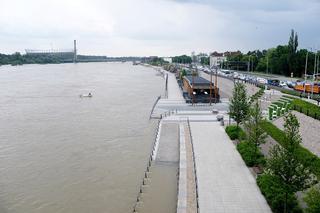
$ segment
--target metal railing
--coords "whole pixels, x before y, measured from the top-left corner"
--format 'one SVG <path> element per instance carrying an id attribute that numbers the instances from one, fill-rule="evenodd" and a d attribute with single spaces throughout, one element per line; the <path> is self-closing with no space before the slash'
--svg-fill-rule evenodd
<path id="1" fill-rule="evenodd" d="M 153 117 L 152 116 L 154 109 L 158 102 L 161 98 L 161 96 L 158 96 L 154 104 L 153 105 L 153 106 L 150 113 L 149 120 Z"/>

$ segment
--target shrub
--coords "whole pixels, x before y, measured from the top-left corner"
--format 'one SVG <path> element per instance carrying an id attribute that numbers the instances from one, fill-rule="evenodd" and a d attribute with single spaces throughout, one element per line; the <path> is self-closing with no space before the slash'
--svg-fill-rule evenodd
<path id="1" fill-rule="evenodd" d="M 265 160 L 259 149 L 256 153 L 256 148 L 254 144 L 251 143 L 246 141 L 242 141 L 237 145 L 237 149 L 242 157 L 246 165 L 250 167 L 260 165 L 265 165 Z"/>
<path id="2" fill-rule="evenodd" d="M 305 114 L 308 116 L 315 118 L 320 120 L 320 107 L 316 105 L 306 101 L 299 99 L 295 99 L 292 101 L 293 109 Z"/>
<path id="3" fill-rule="evenodd" d="M 320 177 L 320 158 L 315 155 L 305 148 L 299 145 L 299 149 L 298 147 L 296 155 L 297 153 L 298 158 L 302 164 L 310 169 L 313 173 L 319 177 Z M 270 122 L 263 120 L 265 121 L 261 122 L 261 126 L 267 133 L 269 135 L 281 145 L 285 144 L 284 143 L 285 137 L 285 133 Z"/>
<path id="4" fill-rule="evenodd" d="M 259 175 L 257 179 L 257 183 L 262 193 L 265 197 L 271 208 L 274 213 L 283 213 L 284 211 L 285 195 L 285 190 L 283 189 L 283 185 L 280 180 L 273 176 L 269 174 L 262 174 L 264 175 Z M 294 213 L 302 213 L 302 211 L 298 204 L 297 200 L 294 194 L 289 194 L 287 200 L 288 201 L 287 212 Z"/>
<path id="5" fill-rule="evenodd" d="M 269 107 L 269 120 L 272 120 L 273 118 L 273 108 Z"/>
<path id="6" fill-rule="evenodd" d="M 319 213 L 320 211 L 320 186 L 314 186 L 307 192 L 305 198 L 304 196 L 304 201 L 305 201 L 308 207 L 306 208 L 306 212 L 309 213 Z"/>
<path id="7" fill-rule="evenodd" d="M 250 97 L 250 99 L 249 103 L 251 104 L 256 100 L 260 98 L 264 93 L 264 87 L 262 88 L 260 88 L 260 90 Z"/>
<path id="8" fill-rule="evenodd" d="M 298 91 L 293 90 L 281 89 L 281 92 L 287 94 L 292 95 L 297 97 L 308 98 L 308 94 L 306 93 L 305 93 Z M 318 100 L 320 99 L 320 95 L 314 95 L 315 96 L 309 98 L 312 98 L 314 100 Z M 284 97 L 288 97 L 292 98 L 291 96 L 286 96 Z"/>
<path id="9" fill-rule="evenodd" d="M 245 132 L 240 128 L 242 127 L 238 127 L 235 125 L 229 125 L 231 126 L 227 126 L 225 130 L 228 135 L 229 136 L 231 140 L 233 140 L 237 139 L 242 140 L 246 138 Z"/>
<path id="10" fill-rule="evenodd" d="M 281 97 L 286 98 L 291 100 L 296 99 L 294 97 L 286 95 L 284 95 Z"/>

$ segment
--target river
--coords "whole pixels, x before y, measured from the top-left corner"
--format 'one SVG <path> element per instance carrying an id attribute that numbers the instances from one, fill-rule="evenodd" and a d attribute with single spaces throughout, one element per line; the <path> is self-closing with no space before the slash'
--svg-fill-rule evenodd
<path id="1" fill-rule="evenodd" d="M 154 137 L 156 121 L 149 121 L 149 114 L 156 97 L 162 93 L 164 84 L 163 80 L 154 70 L 141 66 L 134 66 L 129 63 L 81 63 L 75 64 L 0 66 L 0 213 L 68 213 L 72 212 L 83 213 L 93 212 L 98 213 L 126 213 L 131 211 L 135 201 L 150 152 Z M 94 94 L 92 98 L 80 98 L 79 94 L 86 94 L 90 92 Z"/>

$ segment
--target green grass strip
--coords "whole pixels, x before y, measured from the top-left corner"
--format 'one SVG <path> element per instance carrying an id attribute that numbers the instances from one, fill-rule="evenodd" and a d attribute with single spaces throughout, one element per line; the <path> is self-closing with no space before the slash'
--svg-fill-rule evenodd
<path id="1" fill-rule="evenodd" d="M 297 151 L 297 154 L 298 158 L 303 165 L 307 167 L 319 178 L 320 178 L 320 158 L 315 155 L 305 148 L 300 145 Z M 269 135 L 281 145 L 285 144 L 284 143 L 285 137 L 285 133 L 270 122 L 266 120 L 262 122 L 261 126 L 267 133 Z"/>

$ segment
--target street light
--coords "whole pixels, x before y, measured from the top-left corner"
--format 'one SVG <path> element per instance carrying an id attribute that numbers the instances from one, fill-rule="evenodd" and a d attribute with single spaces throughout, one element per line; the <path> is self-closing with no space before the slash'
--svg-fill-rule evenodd
<path id="1" fill-rule="evenodd" d="M 194 84 L 194 78 L 195 72 L 194 74 L 194 70 L 191 66 L 192 72 L 192 104 L 193 106 L 195 102 L 194 98 L 195 99 Z"/>
<path id="2" fill-rule="evenodd" d="M 306 92 L 306 87 L 307 73 L 308 59 L 308 52 L 309 52 L 307 48 L 306 60 L 305 65 L 305 75 L 304 90 L 304 96 Z"/>
<path id="3" fill-rule="evenodd" d="M 269 61 L 269 57 L 267 55 L 267 73 L 268 75 L 268 71 Z"/>
<path id="4" fill-rule="evenodd" d="M 214 89 L 215 87 L 215 103 L 217 103 L 217 88 L 218 90 L 217 85 L 217 67 L 214 69 L 216 69 L 215 82 Z"/>
<path id="5" fill-rule="evenodd" d="M 212 104 L 212 67 L 210 67 L 210 107 Z"/>
<path id="6" fill-rule="evenodd" d="M 315 77 L 316 72 L 317 60 L 316 62 L 317 58 L 317 52 L 315 49 L 315 54 L 314 69 L 313 77 L 312 82 L 313 80 L 312 84 L 312 88 L 311 95 L 312 93 L 311 97 L 313 98 L 314 91 L 314 87 Z"/>

